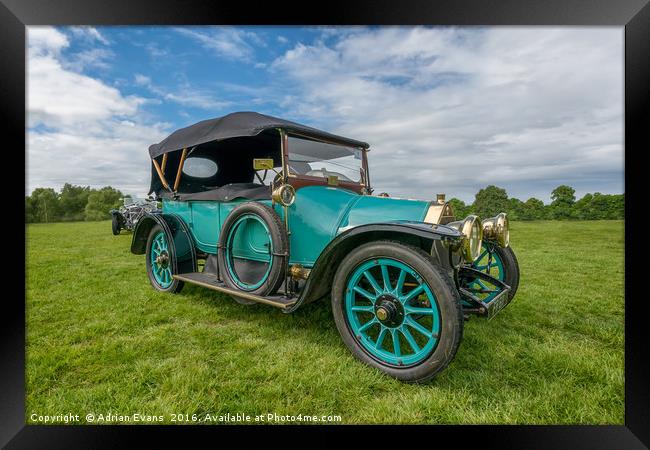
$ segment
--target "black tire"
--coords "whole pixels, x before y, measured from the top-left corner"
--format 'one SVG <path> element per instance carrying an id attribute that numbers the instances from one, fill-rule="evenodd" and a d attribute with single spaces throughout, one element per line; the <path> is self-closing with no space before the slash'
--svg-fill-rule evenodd
<path id="1" fill-rule="evenodd" d="M 112 217 L 112 234 L 115 235 L 119 235 L 120 233 L 121 228 L 119 219 L 117 215 L 118 214 L 113 214 Z"/>
<path id="2" fill-rule="evenodd" d="M 233 226 L 240 217 L 245 214 L 255 215 L 265 223 L 269 231 L 274 251 L 270 261 L 271 266 L 267 279 L 258 287 L 252 290 L 248 290 L 244 292 L 262 296 L 274 294 L 282 284 L 285 276 L 286 262 L 289 252 L 289 240 L 283 222 L 273 209 L 259 202 L 246 202 L 234 208 L 223 223 L 219 240 L 218 259 L 221 277 L 228 287 L 239 290 L 244 290 L 237 285 L 227 267 L 226 260 L 226 242 Z M 236 302 L 246 305 L 255 304 L 256 302 L 232 296 Z"/>
<path id="3" fill-rule="evenodd" d="M 363 362 L 378 369 L 387 374 L 404 382 L 421 383 L 428 381 L 445 368 L 454 358 L 462 339 L 464 322 L 459 295 L 450 276 L 437 266 L 432 258 L 419 248 L 392 241 L 376 241 L 359 246 L 343 259 L 334 277 L 331 300 L 334 319 L 338 330 L 345 344 L 355 356 Z M 438 303 L 440 315 L 441 328 L 437 345 L 427 357 L 417 364 L 402 368 L 383 363 L 366 351 L 351 330 L 344 309 L 344 294 L 350 274 L 361 264 L 374 258 L 391 258 L 406 264 L 415 270 L 431 289 Z"/>
<path id="4" fill-rule="evenodd" d="M 153 274 L 151 259 L 151 252 L 153 240 L 154 238 L 159 232 L 164 231 L 162 227 L 157 224 L 150 231 L 146 247 L 146 268 L 148 277 L 151 284 L 154 289 L 161 292 L 176 293 L 180 292 L 184 286 L 184 282 L 179 280 L 173 279 L 171 283 L 168 287 L 162 287 L 156 280 Z M 173 253 L 170 257 L 170 259 L 174 257 Z"/>
<path id="5" fill-rule="evenodd" d="M 497 253 L 502 262 L 503 262 L 505 274 L 504 282 L 510 286 L 509 298 L 512 300 L 517 292 L 520 276 L 520 271 L 517 259 L 514 252 L 510 246 L 505 248 L 494 246 L 494 252 Z"/>

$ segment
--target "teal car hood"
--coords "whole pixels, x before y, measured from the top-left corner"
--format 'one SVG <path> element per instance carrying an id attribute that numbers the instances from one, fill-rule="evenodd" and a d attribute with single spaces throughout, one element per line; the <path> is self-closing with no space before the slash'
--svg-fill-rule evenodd
<path id="1" fill-rule="evenodd" d="M 358 195 L 349 202 L 346 213 L 342 216 L 338 225 L 337 234 L 357 226 L 370 223 L 390 222 L 399 221 L 422 222 L 427 212 L 430 202 L 419 200 L 366 196 Z"/>
<path id="2" fill-rule="evenodd" d="M 336 187 L 308 186 L 297 190 L 295 203 L 289 208 L 289 220 L 291 255 L 291 262 L 309 266 L 314 262 L 327 244 L 339 234 L 358 226 L 373 223 L 383 223 L 399 221 L 416 222 L 422 223 L 430 204 L 428 201 L 362 195 Z"/>

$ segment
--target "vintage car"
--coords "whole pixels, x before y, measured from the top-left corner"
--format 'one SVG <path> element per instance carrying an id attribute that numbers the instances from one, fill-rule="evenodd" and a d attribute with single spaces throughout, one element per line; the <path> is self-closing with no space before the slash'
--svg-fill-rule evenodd
<path id="1" fill-rule="evenodd" d="M 113 235 L 119 235 L 121 230 L 133 231 L 139 220 L 147 213 L 152 213 L 158 209 L 157 202 L 152 199 L 136 199 L 132 197 L 125 197 L 122 199 L 123 205 L 118 209 L 113 209 L 109 211 L 112 219 L 112 231 Z"/>
<path id="2" fill-rule="evenodd" d="M 425 382 L 442 370 L 453 360 L 462 338 L 464 322 L 471 314 L 491 318 L 513 300 L 519 281 L 519 266 L 509 243 L 508 219 L 504 213 L 482 221 L 473 215 L 458 220 L 441 193 L 432 201 L 373 195 L 368 162 L 369 144 L 285 120 L 251 112 L 238 112 L 180 129 L 159 143 L 150 146 L 151 170 L 150 192 L 162 201 L 162 212 L 146 214 L 139 221 L 133 235 L 131 252 L 146 255 L 146 270 L 151 284 L 157 291 L 177 293 L 186 282 L 225 293 L 244 305 L 263 303 L 290 313 L 310 302 L 330 298 L 333 317 L 344 343 L 358 359 L 396 378 L 408 382 Z"/>

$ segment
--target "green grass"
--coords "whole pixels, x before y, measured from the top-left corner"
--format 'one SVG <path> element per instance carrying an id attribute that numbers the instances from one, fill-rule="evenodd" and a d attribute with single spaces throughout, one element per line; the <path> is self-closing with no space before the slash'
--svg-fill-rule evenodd
<path id="1" fill-rule="evenodd" d="M 521 282 L 515 301 L 491 322 L 476 318 L 466 322 L 464 339 L 453 363 L 428 385 L 405 385 L 355 360 L 339 338 L 328 302 L 310 304 L 289 315 L 264 305 L 242 306 L 214 291 L 189 285 L 178 295 L 156 293 L 148 283 L 143 256 L 129 253 L 131 235 L 111 236 L 109 222 L 28 225 L 27 232 L 27 304 L 26 409 L 28 424 L 32 415 L 80 414 L 83 423 L 86 413 L 162 415 L 167 423 L 173 414 L 218 414 L 341 415 L 343 423 L 601 424 L 624 424 L 624 249 L 623 221 L 512 223 L 511 240 L 521 266 Z"/>

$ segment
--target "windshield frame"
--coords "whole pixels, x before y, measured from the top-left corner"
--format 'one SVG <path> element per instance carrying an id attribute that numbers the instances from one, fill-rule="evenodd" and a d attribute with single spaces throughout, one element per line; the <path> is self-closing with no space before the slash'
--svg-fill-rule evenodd
<path id="1" fill-rule="evenodd" d="M 280 129 L 281 138 L 283 175 L 286 182 L 290 184 L 296 189 L 308 186 L 318 186 L 341 187 L 362 194 L 370 194 L 371 192 L 367 153 L 369 149 L 361 147 L 353 147 L 346 143 L 339 142 L 332 140 L 327 140 L 301 133 Z M 290 173 L 288 169 L 288 164 L 290 152 L 289 140 L 289 136 L 299 138 L 350 148 L 361 151 L 362 158 L 361 165 L 363 172 L 359 182 L 338 179 L 336 184 L 331 184 L 328 178 L 300 174 Z"/>

